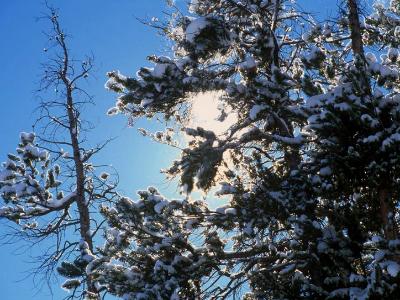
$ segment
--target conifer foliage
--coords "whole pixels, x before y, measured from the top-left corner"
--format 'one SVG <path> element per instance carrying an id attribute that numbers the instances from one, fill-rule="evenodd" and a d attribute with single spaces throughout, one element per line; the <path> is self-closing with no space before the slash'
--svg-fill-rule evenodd
<path id="1" fill-rule="evenodd" d="M 120 198 L 108 173 L 98 173 L 90 160 L 104 145 L 86 149 L 82 139 L 81 102 L 75 100 L 82 92 L 77 83 L 91 71 L 91 59 L 78 63 L 70 59 L 64 32 L 60 29 L 55 12 L 50 16 L 60 57 L 54 65 L 47 66 L 43 85 L 63 90 L 61 97 L 42 106 L 45 134 L 50 129 L 50 138 L 22 132 L 16 154 L 10 154 L 0 173 L 0 193 L 6 204 L 0 211 L 0 216 L 16 222 L 29 237 L 40 239 L 54 235 L 58 245 L 55 252 L 42 264 L 46 268 L 57 266 L 60 274 L 69 279 L 62 286 L 72 291 L 71 298 L 78 296 L 96 299 L 106 292 L 126 300 L 231 299 L 257 300 L 266 299 L 400 299 L 399 183 L 400 179 L 400 0 L 393 0 L 383 5 L 380 1 L 365 6 L 358 0 L 344 0 L 340 2 L 338 18 L 317 22 L 293 0 L 191 0 L 186 11 L 179 8 L 169 1 L 174 12 L 166 23 L 154 21 L 153 26 L 160 29 L 173 45 L 171 57 L 153 55 L 148 57 L 152 67 L 142 67 L 133 78 L 116 71 L 109 72 L 106 87 L 119 95 L 109 114 L 125 114 L 128 118 L 157 117 L 176 124 L 187 137 L 179 157 L 164 172 L 167 178 L 177 178 L 182 192 L 176 199 L 168 199 L 154 186 L 138 192 L 138 199 Z M 235 114 L 235 122 L 223 133 L 189 125 L 191 98 L 200 93 L 220 94 L 221 122 L 230 114 Z M 163 132 L 140 131 L 157 141 L 177 147 L 179 143 L 173 139 L 174 129 L 169 127 Z M 105 245 L 95 248 L 93 237 L 103 226 L 89 208 L 99 208 L 108 225 L 104 233 Z M 221 206 L 214 209 L 203 199 L 198 199 L 195 191 L 210 192 L 221 198 Z M 74 229 L 79 232 L 81 241 L 64 240 L 64 233 Z M 67 261 L 72 249 L 80 251 L 73 261 Z M 51 222 L 39 223 L 42 216 L 53 218 Z M 72 152 L 68 154 L 62 148 L 69 147 Z"/>
<path id="2" fill-rule="evenodd" d="M 163 115 L 180 123 L 184 132 L 192 138 L 177 160 L 165 172 L 167 176 L 179 178 L 183 193 L 180 200 L 165 199 L 154 187 L 140 192 L 138 201 L 122 198 L 116 207 L 103 207 L 102 212 L 109 222 L 105 245 L 98 256 L 88 267 L 94 281 L 113 294 L 128 299 L 400 299 L 400 242 L 398 228 L 400 125 L 399 63 L 400 1 L 393 0 L 387 5 L 376 3 L 367 14 L 356 0 L 341 1 L 339 20 L 318 23 L 299 9 L 294 1 L 274 0 L 192 0 L 187 16 L 177 11 L 168 24 L 156 24 L 173 43 L 174 58 L 150 56 L 154 68 L 141 68 L 136 77 L 127 77 L 116 71 L 110 72 L 106 87 L 120 94 L 110 114 L 123 113 L 131 117 Z M 202 128 L 187 128 L 182 116 L 194 93 L 221 91 L 222 110 L 228 110 L 237 115 L 236 123 L 221 135 Z M 230 197 L 226 204 L 214 210 L 208 207 L 205 201 L 193 199 L 190 195 L 194 189 L 207 191 L 216 184 L 222 188 L 215 194 Z"/>

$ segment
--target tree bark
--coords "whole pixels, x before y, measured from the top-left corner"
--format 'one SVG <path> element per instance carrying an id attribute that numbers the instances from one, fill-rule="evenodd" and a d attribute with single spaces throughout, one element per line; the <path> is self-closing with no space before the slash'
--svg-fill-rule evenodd
<path id="1" fill-rule="evenodd" d="M 90 221 L 89 210 L 85 198 L 85 180 L 84 167 L 81 156 L 78 138 L 77 120 L 73 110 L 73 102 L 71 93 L 70 89 L 67 93 L 67 97 L 68 115 L 70 126 L 70 134 L 73 151 L 73 155 L 76 172 L 76 188 L 77 196 L 76 201 L 80 218 L 80 233 L 83 240 L 87 242 L 90 250 L 93 251 L 93 244 L 90 232 Z"/>
<path id="2" fill-rule="evenodd" d="M 386 187 L 383 182 L 378 189 L 378 194 L 380 209 L 380 215 L 379 217 L 382 221 L 383 227 L 383 231 L 386 239 L 391 240 L 397 238 L 397 230 L 394 218 L 394 209 L 390 188 Z M 349 20 L 349 26 L 351 34 L 352 50 L 354 55 L 357 55 L 363 59 L 365 59 L 362 38 L 362 32 L 360 24 L 360 20 L 359 11 L 357 0 L 348 0 L 348 6 L 349 12 L 348 16 Z M 369 81 L 366 76 L 361 76 L 360 81 L 362 90 L 367 94 L 365 95 L 371 95 L 371 90 Z"/>
<path id="3" fill-rule="evenodd" d="M 76 203 L 78 208 L 80 227 L 80 232 L 81 238 L 87 243 L 89 248 L 92 253 L 93 251 L 93 242 L 90 230 L 90 216 L 88 207 L 88 203 L 86 203 L 85 192 L 85 179 L 84 166 L 81 155 L 78 137 L 78 122 L 77 117 L 74 111 L 74 105 L 72 95 L 72 87 L 69 85 L 67 89 L 67 105 L 68 117 L 70 125 L 70 135 L 73 151 L 73 157 L 75 166 L 76 178 Z M 99 295 L 96 289 L 93 285 L 89 276 L 87 280 L 88 291 L 94 295 Z"/>
<path id="4" fill-rule="evenodd" d="M 379 191 L 379 196 L 378 194 L 379 199 L 380 207 L 381 218 L 383 223 L 383 229 L 385 236 L 386 240 L 393 240 L 397 238 L 397 228 L 394 217 L 394 208 L 392 204 L 392 199 L 391 194 L 387 188 L 381 188 Z"/>
<path id="5" fill-rule="evenodd" d="M 59 43 L 63 52 L 63 65 L 60 76 L 66 89 L 66 106 L 68 118 L 68 125 L 73 152 L 73 157 L 76 170 L 76 182 L 77 196 L 76 201 L 80 218 L 80 230 L 81 238 L 88 243 L 89 249 L 93 252 L 93 244 L 90 232 L 90 219 L 88 207 L 85 198 L 85 178 L 84 167 L 80 151 L 80 147 L 78 137 L 78 117 L 75 112 L 75 104 L 73 100 L 73 84 L 68 77 L 69 61 L 69 56 L 67 47 L 65 43 L 64 35 L 57 21 L 55 24 L 59 39 Z"/>
<path id="6" fill-rule="evenodd" d="M 352 47 L 353 53 L 359 55 L 363 57 L 364 55 L 364 51 L 363 47 L 361 30 L 359 14 L 357 1 L 355 0 L 348 0 L 349 16 L 348 14 L 349 23 L 351 34 Z"/>
<path id="7" fill-rule="evenodd" d="M 65 37 L 56 18 L 53 22 L 55 30 L 58 35 L 58 42 L 62 49 L 63 53 L 63 63 L 59 75 L 66 89 L 66 107 L 68 118 L 68 125 L 70 136 L 73 153 L 73 157 L 76 175 L 76 200 L 79 216 L 80 233 L 81 239 L 87 243 L 90 251 L 93 252 L 93 242 L 90 230 L 90 215 L 88 205 L 85 196 L 85 175 L 83 159 L 81 155 L 79 140 L 79 121 L 78 116 L 75 110 L 76 108 L 73 98 L 74 83 L 68 76 L 68 71 L 70 67 L 69 55 L 67 46 L 65 42 Z M 97 290 L 92 283 L 89 275 L 87 278 L 87 290 L 92 295 L 91 299 L 99 299 Z"/>

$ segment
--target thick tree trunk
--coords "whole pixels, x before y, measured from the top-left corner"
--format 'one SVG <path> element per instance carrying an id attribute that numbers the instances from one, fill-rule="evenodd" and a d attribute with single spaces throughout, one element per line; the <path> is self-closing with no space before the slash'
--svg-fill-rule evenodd
<path id="1" fill-rule="evenodd" d="M 394 218 L 394 209 L 392 197 L 390 190 L 391 189 L 382 184 L 378 189 L 378 195 L 380 207 L 380 215 L 379 217 L 382 221 L 385 238 L 389 240 L 397 238 L 397 230 Z M 359 8 L 358 7 L 357 0 L 348 0 L 348 7 L 349 11 L 348 15 L 349 21 L 349 26 L 351 34 L 352 49 L 355 56 L 357 55 L 363 59 L 364 59 L 364 52 L 362 38 L 362 32 L 360 24 Z M 363 76 L 360 80 L 362 90 L 368 95 L 372 94 L 371 93 L 371 89 L 369 81 L 367 77 Z"/>
<path id="2" fill-rule="evenodd" d="M 387 188 L 383 188 L 379 190 L 379 196 L 378 194 L 379 199 L 380 207 L 381 218 L 383 223 L 383 229 L 385 236 L 385 238 L 389 240 L 393 240 L 397 238 L 397 228 L 394 217 L 394 207 L 393 207 L 391 194 Z"/>
<path id="3" fill-rule="evenodd" d="M 364 51 L 363 47 L 361 30 L 359 14 L 357 2 L 357 0 L 348 0 L 349 16 L 348 15 L 349 20 L 349 24 L 351 33 L 351 38 L 352 44 L 351 42 L 353 53 L 362 56 L 364 56 Z"/>
<path id="4" fill-rule="evenodd" d="M 362 38 L 362 30 L 360 22 L 359 8 L 358 5 L 357 0 L 348 0 L 348 7 L 349 13 L 348 11 L 349 26 L 351 34 L 351 41 L 352 49 L 354 57 L 357 57 L 362 60 L 362 62 L 366 67 L 366 62 L 365 60 L 363 43 Z M 366 72 L 360 72 L 358 81 L 362 99 L 367 95 L 371 95 L 371 89 L 369 80 L 366 75 Z"/>

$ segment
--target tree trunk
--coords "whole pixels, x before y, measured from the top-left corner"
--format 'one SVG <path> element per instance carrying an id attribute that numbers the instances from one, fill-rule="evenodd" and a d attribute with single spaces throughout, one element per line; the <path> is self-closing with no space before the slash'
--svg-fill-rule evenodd
<path id="1" fill-rule="evenodd" d="M 69 83 L 67 90 L 67 108 L 69 123 L 69 128 L 71 140 L 73 151 L 73 156 L 76 172 L 76 191 L 77 197 L 76 201 L 78 209 L 80 226 L 80 231 L 81 239 L 87 243 L 89 248 L 92 253 L 93 251 L 93 242 L 90 230 L 90 216 L 88 207 L 88 203 L 86 203 L 85 194 L 85 179 L 84 166 L 81 155 L 78 137 L 78 122 L 77 117 L 74 111 L 74 104 L 72 96 L 72 88 Z M 99 295 L 93 284 L 88 276 L 87 281 L 88 291 L 94 295 Z"/>
<path id="2" fill-rule="evenodd" d="M 394 207 L 392 203 L 392 196 L 389 188 L 382 184 L 378 189 L 378 195 L 380 207 L 380 215 L 379 217 L 382 221 L 384 234 L 386 239 L 391 240 L 397 238 L 397 231 L 395 222 L 394 217 Z M 351 40 L 352 48 L 354 56 L 358 56 L 365 60 L 362 38 L 362 33 L 360 23 L 359 11 L 358 7 L 357 0 L 348 0 L 349 17 L 349 25 L 351 33 Z M 360 80 L 362 91 L 364 91 L 366 95 L 371 95 L 371 90 L 369 81 L 366 76 L 361 76 Z"/>
<path id="3" fill-rule="evenodd" d="M 359 55 L 363 57 L 364 56 L 364 52 L 362 40 L 360 21 L 359 15 L 358 8 L 357 0 L 348 0 L 349 16 L 348 15 L 349 20 L 349 24 L 351 33 L 351 38 L 352 44 L 351 42 L 353 53 Z"/>
<path id="4" fill-rule="evenodd" d="M 49 67 L 51 76 L 49 80 L 46 75 L 45 79 L 55 86 L 62 85 L 64 98 L 61 103 L 63 106 L 63 114 L 61 127 L 69 129 L 69 140 L 67 144 L 72 147 L 74 165 L 73 169 L 75 172 L 74 176 L 76 187 L 76 196 L 74 200 L 77 206 L 79 222 L 80 240 L 86 242 L 89 250 L 93 253 L 93 240 L 90 228 L 91 223 L 90 214 L 86 197 L 85 185 L 86 181 L 86 174 L 82 148 L 80 144 L 79 137 L 80 122 L 79 119 L 79 108 L 74 100 L 74 93 L 76 82 L 79 78 L 84 78 L 87 73 L 88 67 L 85 62 L 81 64 L 82 71 L 76 75 L 73 61 L 69 59 L 69 50 L 66 43 L 66 36 L 59 23 L 56 10 L 50 8 L 51 14 L 49 17 L 53 26 L 56 45 L 60 47 L 62 53 L 57 53 L 54 65 Z M 94 286 L 90 277 L 86 274 L 86 281 L 87 287 L 85 291 L 89 299 L 99 299 L 99 294 Z M 66 119 L 63 118 L 66 113 Z M 91 66 L 89 61 L 89 69 Z"/>
<path id="5" fill-rule="evenodd" d="M 379 191 L 379 196 L 378 194 L 379 199 L 380 207 L 381 218 L 383 223 L 383 228 L 386 240 L 393 240 L 397 238 L 397 228 L 394 217 L 394 207 L 393 207 L 391 194 L 387 188 L 382 187 Z"/>
<path id="6" fill-rule="evenodd" d="M 71 91 L 68 91 L 67 95 L 68 115 L 70 126 L 70 133 L 72 146 L 73 150 L 73 154 L 74 162 L 76 170 L 76 174 L 77 204 L 80 217 L 80 231 L 81 237 L 88 243 L 90 251 L 93 251 L 93 245 L 91 236 L 90 231 L 90 219 L 88 207 L 85 198 L 85 190 L 84 186 L 85 182 L 84 167 L 81 157 L 80 149 L 79 145 L 77 127 L 77 120 L 73 110 L 73 102 L 72 98 Z"/>

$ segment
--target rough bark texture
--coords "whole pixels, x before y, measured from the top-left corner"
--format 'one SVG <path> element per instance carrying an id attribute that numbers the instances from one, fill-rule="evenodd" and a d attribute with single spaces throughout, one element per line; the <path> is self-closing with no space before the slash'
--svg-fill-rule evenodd
<path id="1" fill-rule="evenodd" d="M 360 23 L 359 12 L 357 1 L 358 0 L 348 0 L 349 16 L 349 23 L 351 34 L 352 47 L 353 53 L 362 56 L 364 55 L 364 51 L 363 47 L 361 29 Z"/>
<path id="2" fill-rule="evenodd" d="M 379 218 L 382 220 L 383 228 L 384 233 L 386 238 L 390 240 L 397 238 L 397 234 L 396 225 L 394 219 L 394 209 L 393 200 L 391 195 L 390 188 L 386 187 L 384 183 L 382 183 L 378 190 L 378 195 L 380 207 L 380 214 Z M 357 55 L 363 59 L 364 59 L 364 52 L 362 38 L 362 30 L 360 24 L 359 6 L 358 5 L 357 0 L 348 0 L 348 10 L 349 26 L 351 34 L 352 49 L 355 56 Z M 371 89 L 370 84 L 368 79 L 364 76 L 360 81 L 362 85 L 361 88 L 365 91 L 367 95 L 371 95 Z"/>

